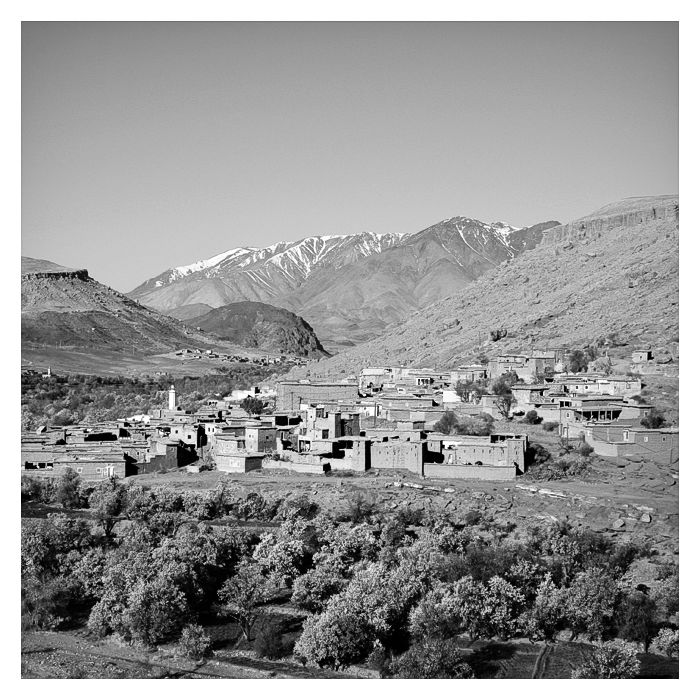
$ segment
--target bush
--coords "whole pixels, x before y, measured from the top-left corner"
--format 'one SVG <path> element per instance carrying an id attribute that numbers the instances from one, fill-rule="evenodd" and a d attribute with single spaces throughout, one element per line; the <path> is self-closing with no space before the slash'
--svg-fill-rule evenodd
<path id="1" fill-rule="evenodd" d="M 662 628 L 652 642 L 651 647 L 652 651 L 662 654 L 670 658 L 677 657 L 679 653 L 679 631 L 668 628 Z"/>
<path id="2" fill-rule="evenodd" d="M 205 632 L 201 625 L 191 624 L 184 627 L 181 634 L 177 650 L 179 655 L 194 659 L 202 659 L 210 654 L 212 647 L 211 639 Z"/>
<path id="3" fill-rule="evenodd" d="M 571 677 L 575 679 L 624 679 L 635 678 L 639 672 L 640 664 L 633 646 L 627 643 L 605 642 L 599 646 L 593 654 L 586 659 L 584 663 L 574 669 Z"/>
<path id="4" fill-rule="evenodd" d="M 657 429 L 662 427 L 666 424 L 666 420 L 664 414 L 653 407 L 646 416 L 640 420 L 640 424 L 644 427 L 650 429 Z"/>
<path id="5" fill-rule="evenodd" d="M 529 410 L 525 415 L 523 421 L 524 423 L 534 425 L 538 424 L 542 422 L 542 418 L 538 415 L 536 410 Z"/>
<path id="6" fill-rule="evenodd" d="M 21 502 L 35 500 L 42 503 L 50 503 L 54 501 L 56 497 L 56 484 L 54 479 L 28 476 L 23 475 L 21 481 Z"/>
<path id="7" fill-rule="evenodd" d="M 254 648 L 257 655 L 264 658 L 271 659 L 280 659 L 290 654 L 292 650 L 292 645 L 284 640 L 282 624 L 277 620 L 271 617 L 266 617 L 261 620 L 260 626 L 254 641 Z"/>
<path id="8" fill-rule="evenodd" d="M 47 581 L 40 581 L 33 579 L 25 582 L 22 587 L 22 625 L 24 629 L 54 630 L 73 620 L 76 612 L 80 609 L 83 602 L 81 587 L 77 582 L 68 577 L 61 576 Z"/>
<path id="9" fill-rule="evenodd" d="M 585 458 L 587 458 L 594 452 L 594 448 L 590 445 L 584 441 L 578 449 L 578 453 Z"/>
<path id="10" fill-rule="evenodd" d="M 588 460 L 580 456 L 573 459 L 571 457 L 563 456 L 553 461 L 549 461 L 542 463 L 535 463 L 528 471 L 527 475 L 534 480 L 541 481 L 568 479 L 586 476 L 590 473 L 590 465 Z"/>
<path id="11" fill-rule="evenodd" d="M 558 422 L 554 421 L 550 421 L 542 423 L 542 429 L 548 432 L 553 432 L 558 428 L 559 424 Z"/>
<path id="12" fill-rule="evenodd" d="M 407 679 L 461 679 L 474 677 L 471 667 L 463 661 L 460 653 L 454 642 L 434 639 L 427 639 L 414 646 L 389 665 L 389 672 L 393 677 Z"/>

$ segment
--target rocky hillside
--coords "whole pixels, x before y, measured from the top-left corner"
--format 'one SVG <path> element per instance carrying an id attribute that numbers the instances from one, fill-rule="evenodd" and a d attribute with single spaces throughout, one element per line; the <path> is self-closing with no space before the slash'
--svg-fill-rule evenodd
<path id="1" fill-rule="evenodd" d="M 627 343 L 627 353 L 636 343 L 662 346 L 678 339 L 678 197 L 672 196 L 655 197 L 626 199 L 570 223 L 546 229 L 538 246 L 489 270 L 462 289 L 414 314 L 407 322 L 394 325 L 381 336 L 312 367 L 320 375 L 357 371 L 362 366 L 404 363 L 425 366 L 436 365 L 453 367 L 472 359 L 482 350 L 488 354 L 529 348 L 532 344 L 576 346 L 616 334 L 616 344 Z M 496 342 L 490 340 L 489 331 L 507 328 L 507 337 Z"/>
<path id="2" fill-rule="evenodd" d="M 210 259 L 166 271 L 131 292 L 130 296 L 153 308 L 178 316 L 182 307 L 201 304 L 217 307 L 238 300 L 265 301 L 288 309 L 306 318 L 317 331 L 324 344 L 334 349 L 355 344 L 376 336 L 388 325 L 405 319 L 413 312 L 459 289 L 485 272 L 538 243 L 544 230 L 559 222 L 549 222 L 524 229 L 517 229 L 501 222 L 491 224 L 456 216 L 413 234 L 385 234 L 363 233 L 355 235 L 314 237 L 261 249 L 237 248 Z"/>
<path id="3" fill-rule="evenodd" d="M 79 348 L 120 351 L 143 354 L 162 352 L 198 342 L 205 345 L 210 339 L 190 331 L 179 321 L 142 306 L 124 295 L 92 279 L 86 270 L 66 268 L 51 262 L 23 257 L 21 277 L 22 344 L 57 346 L 64 348 Z"/>
<path id="4" fill-rule="evenodd" d="M 187 324 L 224 340 L 228 340 L 239 345 L 278 354 L 306 357 L 326 357 L 328 354 L 323 348 L 310 325 L 304 319 L 289 311 L 259 302 L 238 302 L 214 309 L 203 315 L 187 319 Z"/>

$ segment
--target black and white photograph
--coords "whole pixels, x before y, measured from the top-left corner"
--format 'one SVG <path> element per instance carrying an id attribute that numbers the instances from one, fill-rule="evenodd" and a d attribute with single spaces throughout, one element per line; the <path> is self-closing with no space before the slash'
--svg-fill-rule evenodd
<path id="1" fill-rule="evenodd" d="M 13 672 L 19 679 L 267 679 L 388 680 L 679 679 L 680 589 L 679 254 L 679 21 L 538 21 L 274 20 L 93 20 L 88 12 L 83 20 L 24 19 L 14 28 L 21 37 L 21 242 L 7 254 L 21 317 L 21 338 L 12 338 L 20 377 L 19 429 L 21 500 L 13 565 L 22 575 L 10 597 L 17 638 Z M 650 690 L 616 685 L 616 698 Z"/>

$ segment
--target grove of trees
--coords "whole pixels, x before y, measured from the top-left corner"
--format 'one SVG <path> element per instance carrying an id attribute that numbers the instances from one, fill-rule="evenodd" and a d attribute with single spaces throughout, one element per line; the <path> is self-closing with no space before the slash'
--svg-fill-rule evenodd
<path id="1" fill-rule="evenodd" d="M 586 528 L 557 523 L 530 528 L 516 538 L 508 537 L 514 528 L 479 514 L 456 521 L 404 507 L 387 511 L 363 496 L 349 497 L 343 507 L 328 511 L 306 497 L 267 500 L 258 494 L 239 495 L 222 480 L 217 487 L 201 493 L 144 487 L 112 480 L 94 486 L 78 485 L 78 492 L 94 519 L 54 515 L 22 522 L 22 618 L 25 628 L 55 629 L 85 625 L 94 636 L 115 635 L 128 642 L 150 646 L 172 641 L 182 655 L 197 659 L 210 652 L 211 642 L 203 627 L 213 617 L 234 622 L 262 657 L 273 658 L 292 653 L 302 663 L 335 669 L 365 662 L 388 678 L 468 678 L 474 675 L 455 642 L 457 634 L 476 640 L 525 638 L 554 641 L 564 631 L 570 638 L 586 638 L 601 644 L 577 672 L 578 677 L 627 677 L 637 672 L 635 649 L 653 648 L 668 656 L 677 655 L 678 569 L 672 566 L 660 567 L 658 580 L 646 593 L 630 586 L 625 575 L 637 558 L 651 555 L 643 546 L 617 543 Z M 293 646 L 283 643 L 281 629 L 262 612 L 269 601 L 281 596 L 308 614 Z M 239 527 L 233 519 L 275 521 L 280 526 L 264 531 Z M 608 645 L 614 639 L 623 639 L 634 647 Z M 23 497 L 32 497 L 38 490 L 28 485 Z"/>

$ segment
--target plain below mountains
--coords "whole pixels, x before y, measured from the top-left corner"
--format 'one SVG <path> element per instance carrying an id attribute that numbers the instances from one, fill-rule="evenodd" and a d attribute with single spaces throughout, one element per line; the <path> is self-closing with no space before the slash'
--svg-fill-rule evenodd
<path id="1" fill-rule="evenodd" d="M 224 340 L 230 341 L 242 346 L 276 354 L 315 358 L 328 356 L 310 325 L 302 318 L 291 312 L 265 303 L 245 301 L 233 303 L 214 309 L 202 304 L 181 307 L 176 313 L 190 326 Z"/>
<path id="2" fill-rule="evenodd" d="M 480 278 L 413 315 L 408 321 L 394 325 L 380 336 L 313 366 L 313 373 L 321 377 L 356 372 L 363 366 L 401 365 L 454 367 L 472 361 L 481 353 L 492 355 L 507 351 L 523 351 L 535 346 L 575 347 L 601 340 L 623 357 L 636 346 L 664 347 L 678 342 L 679 198 L 674 195 L 624 199 L 569 223 L 547 228 L 539 245 L 484 272 Z M 508 330 L 505 339 L 491 340 L 490 330 Z"/>
<path id="3" fill-rule="evenodd" d="M 460 289 L 486 272 L 536 246 L 545 230 L 559 223 L 551 221 L 520 229 L 498 222 L 490 224 L 463 217 L 453 217 L 413 234 L 399 233 L 380 234 L 369 232 L 343 236 L 316 236 L 263 248 L 236 248 L 209 259 L 171 269 L 149 280 L 130 292 L 129 296 L 154 309 L 180 317 L 182 307 L 203 304 L 214 308 L 244 300 L 260 301 L 286 308 L 303 317 L 311 324 L 326 347 L 335 350 L 362 342 L 380 334 L 387 326 L 406 319 L 414 312 Z"/>

